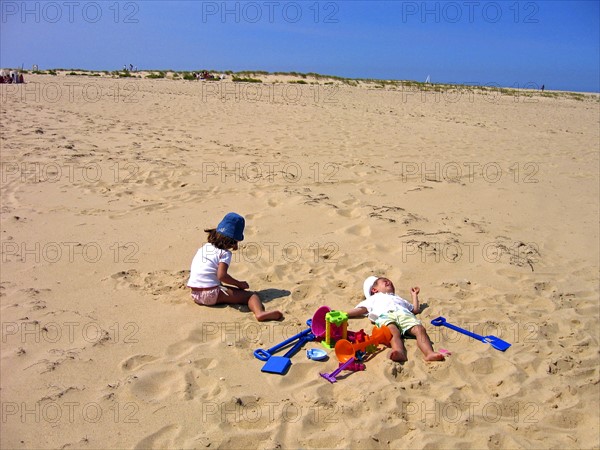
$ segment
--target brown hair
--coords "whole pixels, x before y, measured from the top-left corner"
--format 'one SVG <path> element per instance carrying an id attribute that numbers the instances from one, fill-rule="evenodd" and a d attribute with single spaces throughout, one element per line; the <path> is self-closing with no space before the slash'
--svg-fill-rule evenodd
<path id="1" fill-rule="evenodd" d="M 204 231 L 208 234 L 207 241 L 215 247 L 222 250 L 226 250 L 237 249 L 238 242 L 233 239 L 223 235 L 215 229 L 205 229 Z"/>

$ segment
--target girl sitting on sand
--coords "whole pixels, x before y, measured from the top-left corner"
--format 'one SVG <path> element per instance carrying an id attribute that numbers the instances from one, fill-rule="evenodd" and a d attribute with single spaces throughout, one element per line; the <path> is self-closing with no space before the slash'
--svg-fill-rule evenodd
<path id="1" fill-rule="evenodd" d="M 195 302 L 200 305 L 211 306 L 217 304 L 246 304 L 253 313 L 258 321 L 278 320 L 284 317 L 280 311 L 266 311 L 259 297 L 255 292 L 247 291 L 249 287 L 247 282 L 237 280 L 227 273 L 232 257 L 232 250 L 238 250 L 238 242 L 244 239 L 243 233 L 245 225 L 245 218 L 235 213 L 228 213 L 215 229 L 204 229 L 208 234 L 208 242 L 199 249 L 193 259 L 187 286 L 191 288 L 191 295 Z M 221 282 L 235 287 L 223 286 Z"/>

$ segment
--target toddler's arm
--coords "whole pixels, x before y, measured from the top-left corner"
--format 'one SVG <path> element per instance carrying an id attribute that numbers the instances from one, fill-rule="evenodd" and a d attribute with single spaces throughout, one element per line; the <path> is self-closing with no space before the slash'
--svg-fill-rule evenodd
<path id="1" fill-rule="evenodd" d="M 420 293 L 420 288 L 418 287 L 415 287 L 411 288 L 411 294 L 413 309 L 413 314 L 417 314 L 421 312 L 420 309 L 420 305 L 418 297 L 419 291 Z"/>
<path id="2" fill-rule="evenodd" d="M 348 311 L 347 312 L 348 317 L 352 318 L 353 317 L 361 317 L 367 314 L 368 310 L 364 307 L 359 307 Z"/>

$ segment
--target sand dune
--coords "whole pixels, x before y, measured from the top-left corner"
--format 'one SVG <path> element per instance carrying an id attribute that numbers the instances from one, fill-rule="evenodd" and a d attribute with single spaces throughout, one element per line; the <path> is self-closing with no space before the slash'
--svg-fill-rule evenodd
<path id="1" fill-rule="evenodd" d="M 262 85 L 154 80 L 31 75 L 24 87 L 2 86 L 1 138 L 2 154 L 2 277 L 0 282 L 2 321 L 2 448 L 599 448 L 598 286 L 598 183 L 599 97 L 492 94 L 484 91 L 422 92 L 391 86 L 328 84 L 293 85 L 266 77 Z M 408 363 L 391 363 L 384 349 L 369 361 L 365 372 L 346 373 L 333 385 L 317 375 L 337 368 L 334 354 L 325 362 L 310 361 L 300 351 L 286 376 L 261 373 L 263 362 L 252 357 L 255 348 L 267 348 L 300 331 L 319 306 L 348 310 L 361 300 L 361 283 L 369 274 L 384 274 L 394 281 L 400 295 L 408 298 L 410 286 L 419 285 L 426 308 L 420 316 L 436 346 L 453 352 L 444 363 L 425 364 L 414 341 L 407 340 Z M 230 210 L 246 216 L 246 238 L 229 271 L 261 294 L 268 307 L 284 311 L 284 322 L 259 324 L 245 308 L 195 306 L 185 285 L 192 257 L 205 238 L 203 229 L 214 225 Z M 513 345 L 505 352 L 429 322 L 437 316 L 480 334 L 498 336 Z M 350 330 L 372 330 L 368 319 L 350 320 Z"/>

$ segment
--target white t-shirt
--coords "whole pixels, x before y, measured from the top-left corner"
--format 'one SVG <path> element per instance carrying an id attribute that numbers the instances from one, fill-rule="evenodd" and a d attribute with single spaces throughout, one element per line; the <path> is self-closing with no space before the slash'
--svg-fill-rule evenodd
<path id="1" fill-rule="evenodd" d="M 232 252 L 228 250 L 222 250 L 215 247 L 209 243 L 205 243 L 197 252 L 192 261 L 190 272 L 190 277 L 187 283 L 188 287 L 203 288 L 219 286 L 220 282 L 217 277 L 217 270 L 219 263 L 223 262 L 229 266 L 232 258 Z"/>
<path id="2" fill-rule="evenodd" d="M 359 303 L 355 308 L 363 307 L 367 309 L 367 317 L 374 322 L 382 315 L 389 312 L 394 312 L 403 310 L 411 314 L 413 310 L 413 304 L 395 294 L 390 294 L 381 292 L 377 292 L 368 298 Z"/>

